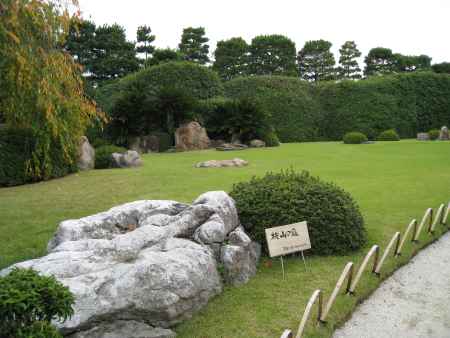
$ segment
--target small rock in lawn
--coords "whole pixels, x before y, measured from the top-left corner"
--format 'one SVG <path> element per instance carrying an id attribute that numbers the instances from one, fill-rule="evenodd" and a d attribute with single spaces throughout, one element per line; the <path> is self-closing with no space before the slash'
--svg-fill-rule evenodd
<path id="1" fill-rule="evenodd" d="M 264 141 L 257 139 L 253 139 L 255 140 L 250 141 L 250 147 L 255 148 L 261 148 L 266 146 L 266 143 Z"/>
<path id="2" fill-rule="evenodd" d="M 427 133 L 418 133 L 417 136 L 417 140 L 421 141 L 425 141 L 429 140 L 429 134 Z"/>
<path id="3" fill-rule="evenodd" d="M 194 166 L 197 168 L 211 168 L 230 167 L 243 167 L 248 165 L 250 163 L 247 161 L 243 160 L 239 158 L 234 158 L 236 159 L 228 160 L 212 160 L 198 163 Z"/>
<path id="4" fill-rule="evenodd" d="M 129 150 L 122 154 L 120 153 L 113 153 L 112 155 L 113 163 L 113 167 L 120 168 L 122 168 L 137 167 L 142 165 L 142 161 L 138 152 L 133 150 Z"/>
<path id="5" fill-rule="evenodd" d="M 249 147 L 243 144 L 226 143 L 221 146 L 217 147 L 216 146 L 216 150 L 221 151 L 229 151 L 240 150 L 244 150 L 248 148 Z"/>

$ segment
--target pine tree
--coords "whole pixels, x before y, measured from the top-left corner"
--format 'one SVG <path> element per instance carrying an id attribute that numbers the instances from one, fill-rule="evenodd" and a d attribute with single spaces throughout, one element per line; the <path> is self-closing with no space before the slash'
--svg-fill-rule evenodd
<path id="1" fill-rule="evenodd" d="M 395 57 L 391 49 L 381 47 L 377 47 L 370 50 L 368 54 L 365 59 L 366 66 L 364 72 L 366 76 L 388 74 L 394 72 L 396 67 L 396 62 Z"/>
<path id="2" fill-rule="evenodd" d="M 306 42 L 302 50 L 299 51 L 298 56 L 298 64 L 300 77 L 308 81 L 313 81 L 315 82 L 327 80 L 331 80 L 335 78 L 335 69 L 334 71 L 335 59 L 330 49 L 332 45 L 331 42 L 323 40 L 314 40 Z"/>
<path id="3" fill-rule="evenodd" d="M 152 54 L 155 48 L 151 43 L 155 41 L 155 36 L 150 33 L 152 32 L 150 27 L 145 25 L 143 26 L 139 26 L 137 30 L 137 41 L 136 52 L 139 53 L 144 53 L 145 55 L 145 61 L 149 60 L 148 59 L 148 56 Z"/>
<path id="4" fill-rule="evenodd" d="M 205 29 L 202 27 L 192 28 L 194 27 L 184 28 L 179 46 L 179 50 L 184 56 L 185 60 L 195 62 L 201 64 L 205 64 L 210 61 L 208 56 L 209 50 L 209 45 L 206 43 L 210 40 L 205 36 Z"/>
<path id="5" fill-rule="evenodd" d="M 361 79 L 361 70 L 358 63 L 356 59 L 361 56 L 361 52 L 357 48 L 355 41 L 346 41 L 342 46 L 340 50 L 340 57 L 339 59 L 340 67 L 338 67 L 338 75 L 340 79 Z"/>

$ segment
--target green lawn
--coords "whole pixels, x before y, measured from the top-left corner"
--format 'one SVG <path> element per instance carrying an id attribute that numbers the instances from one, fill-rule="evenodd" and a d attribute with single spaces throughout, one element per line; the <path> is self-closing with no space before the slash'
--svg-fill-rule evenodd
<path id="1" fill-rule="evenodd" d="M 368 247 L 375 243 L 385 246 L 395 231 L 404 229 L 412 218 L 421 218 L 427 207 L 435 207 L 450 200 L 450 142 L 419 142 L 407 140 L 399 142 L 380 142 L 370 145 L 345 145 L 341 143 L 316 143 L 286 144 L 279 148 L 250 150 L 230 153 L 208 151 L 172 154 L 153 154 L 144 156 L 145 165 L 138 169 L 90 171 L 47 182 L 12 188 L 0 188 L 0 268 L 15 262 L 43 255 L 47 243 L 59 221 L 70 218 L 77 218 L 107 209 L 118 204 L 140 199 L 172 199 L 188 202 L 207 190 L 230 190 L 233 183 L 270 171 L 291 167 L 297 170 L 307 169 L 314 175 L 336 183 L 351 192 L 360 205 L 369 235 Z M 347 257 L 307 257 L 308 269 L 306 273 L 299 257 L 286 260 L 287 280 L 283 282 L 278 260 L 274 260 L 271 268 L 263 262 L 256 277 L 248 284 L 239 288 L 226 288 L 223 294 L 212 300 L 207 307 L 192 319 L 176 328 L 179 337 L 279 337 L 284 328 L 296 328 L 307 301 L 314 289 L 322 287 L 328 297 L 347 260 L 359 262 L 367 249 Z M 327 327 L 309 331 L 309 337 L 325 337 L 350 314 L 359 298 L 367 296 L 379 283 L 379 279 L 366 273 L 359 285 L 356 297 L 340 296 L 331 313 Z M 193 167 L 196 162 L 211 159 L 226 159 L 238 157 L 251 161 L 247 168 L 197 169 Z M 384 276 L 406 262 L 414 249 L 408 242 L 404 255 L 398 259 L 390 258 L 385 265 Z M 424 235 L 418 247 L 424 245 L 432 239 Z"/>

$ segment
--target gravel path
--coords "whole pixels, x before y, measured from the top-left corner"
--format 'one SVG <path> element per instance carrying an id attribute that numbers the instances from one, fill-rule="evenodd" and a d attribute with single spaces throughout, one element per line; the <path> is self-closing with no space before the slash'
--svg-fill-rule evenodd
<path id="1" fill-rule="evenodd" d="M 398 270 L 375 291 L 372 296 L 358 307 L 349 321 L 334 333 L 334 338 L 387 338 L 391 337 L 400 338 L 406 337 L 411 338 L 450 338 L 450 231 L 438 241 L 423 250 L 406 265 Z"/>

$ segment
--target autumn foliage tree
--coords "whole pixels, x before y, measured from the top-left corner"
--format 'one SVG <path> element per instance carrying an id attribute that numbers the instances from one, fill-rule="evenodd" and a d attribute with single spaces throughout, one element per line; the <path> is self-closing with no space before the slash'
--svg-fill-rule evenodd
<path id="1" fill-rule="evenodd" d="M 67 6 L 68 1 L 20 0 L 3 0 L 0 5 L 0 109 L 3 113 L 7 127 L 30 130 L 36 139 L 31 158 L 27 160 L 25 170 L 35 180 L 51 178 L 56 159 L 66 166 L 74 168 L 79 140 L 93 119 L 102 118 L 95 106 L 84 94 L 83 84 L 80 67 L 68 53 L 64 52 L 61 48 L 68 33 L 71 18 Z M 69 5 L 77 5 L 73 2 Z"/>

